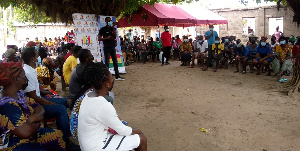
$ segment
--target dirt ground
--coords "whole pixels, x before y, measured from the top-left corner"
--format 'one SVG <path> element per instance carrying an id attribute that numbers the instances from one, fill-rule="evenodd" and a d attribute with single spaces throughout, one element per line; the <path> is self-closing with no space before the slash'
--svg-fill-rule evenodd
<path id="1" fill-rule="evenodd" d="M 300 151 L 300 128 L 299 124 L 300 114 L 300 104 L 298 99 L 287 96 L 286 88 L 286 84 L 279 83 L 275 77 L 268 77 L 263 74 L 258 76 L 248 70 L 247 74 L 235 73 L 233 66 L 226 70 L 222 69 L 215 73 L 210 69 L 204 72 L 200 70 L 199 65 L 194 68 L 181 67 L 179 61 L 170 61 L 171 65 L 160 66 L 160 63 L 147 62 L 146 64 L 136 63 L 126 67 L 127 74 L 122 75 L 127 81 L 115 81 L 115 85 L 113 91 L 115 95 L 114 105 L 120 117 L 128 122 L 130 127 L 141 129 L 148 138 L 148 151 L 223 151 L 227 150 L 248 151 Z M 201 132 L 199 128 L 205 128 L 209 132 Z"/>

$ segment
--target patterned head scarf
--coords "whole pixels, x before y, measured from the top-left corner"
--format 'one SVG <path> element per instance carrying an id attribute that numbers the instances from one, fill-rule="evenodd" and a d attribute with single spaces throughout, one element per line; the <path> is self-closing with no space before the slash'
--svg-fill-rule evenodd
<path id="1" fill-rule="evenodd" d="M 17 77 L 22 70 L 22 64 L 20 63 L 13 62 L 10 62 L 6 63 L 1 63 L 0 66 L 0 86 L 5 86 L 11 83 L 13 79 Z"/>
<path id="2" fill-rule="evenodd" d="M 15 54 L 16 51 L 12 48 L 11 48 L 7 50 L 6 49 L 5 56 L 7 58 L 8 58 Z"/>

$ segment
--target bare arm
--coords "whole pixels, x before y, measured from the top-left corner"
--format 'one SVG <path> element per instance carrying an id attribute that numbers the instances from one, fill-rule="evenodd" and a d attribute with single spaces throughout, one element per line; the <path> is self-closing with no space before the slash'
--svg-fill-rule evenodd
<path id="1" fill-rule="evenodd" d="M 38 103 L 42 105 L 54 105 L 55 103 L 49 101 L 43 98 L 41 98 L 36 95 L 36 91 L 35 90 L 33 91 L 25 93 L 29 96 L 29 97 L 33 99 Z"/>

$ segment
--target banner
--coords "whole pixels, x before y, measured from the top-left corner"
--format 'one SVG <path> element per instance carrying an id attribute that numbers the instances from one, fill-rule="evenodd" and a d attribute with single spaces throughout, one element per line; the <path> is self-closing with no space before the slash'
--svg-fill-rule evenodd
<path id="1" fill-rule="evenodd" d="M 120 43 L 119 33 L 118 30 L 116 30 L 116 34 L 117 46 L 115 47 L 116 51 L 117 59 L 118 63 L 118 67 L 119 73 L 126 73 L 124 63 L 122 52 L 121 48 Z M 99 14 L 98 21 L 98 32 L 102 27 L 106 26 L 105 18 L 107 17 L 111 17 L 112 21 L 115 22 L 116 22 L 116 17 L 112 16 L 100 16 Z M 109 69 L 112 74 L 115 74 L 112 58 L 110 57 L 109 65 Z M 103 57 L 102 58 L 103 62 L 105 63 L 104 51 L 103 47 L 103 43 L 104 42 L 100 41 L 100 50 Z M 115 28 L 117 29 L 117 25 L 113 28 Z"/>
<path id="2" fill-rule="evenodd" d="M 91 52 L 94 58 L 94 62 L 101 62 L 101 56 L 100 49 L 98 41 L 98 27 L 97 16 L 94 14 L 88 14 L 74 13 L 73 15 L 72 13 L 73 23 L 73 24 L 75 36 L 74 40 L 76 44 L 74 45 L 78 45 L 80 46 L 84 49 L 89 49 Z"/>

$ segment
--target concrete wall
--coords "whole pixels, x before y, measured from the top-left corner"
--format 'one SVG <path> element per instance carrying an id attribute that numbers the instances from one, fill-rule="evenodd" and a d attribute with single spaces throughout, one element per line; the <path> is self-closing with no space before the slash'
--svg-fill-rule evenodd
<path id="1" fill-rule="evenodd" d="M 233 35 L 235 35 L 238 39 L 242 39 L 243 42 L 247 42 L 249 34 L 243 34 L 243 18 L 255 18 L 255 33 L 254 35 L 258 37 L 264 36 L 271 37 L 271 35 L 269 35 L 269 30 L 274 31 L 276 30 L 274 29 L 269 29 L 269 18 L 276 18 L 283 17 L 283 31 L 285 36 L 289 36 L 293 35 L 296 36 L 300 36 L 300 29 L 297 25 L 297 24 L 292 21 L 293 20 L 293 16 L 294 14 L 290 8 L 280 8 L 279 12 L 278 10 L 277 12 L 277 6 L 271 6 L 267 7 L 252 8 L 244 9 L 225 9 L 211 10 L 213 11 L 224 17 L 228 19 L 228 25 L 220 25 L 220 36 Z M 199 28 L 200 31 L 203 28 Z"/>

